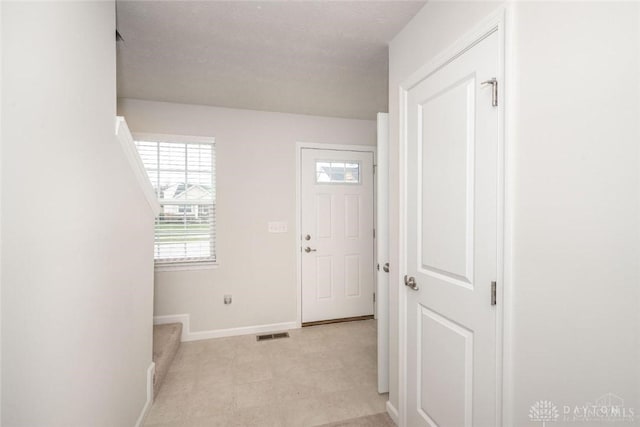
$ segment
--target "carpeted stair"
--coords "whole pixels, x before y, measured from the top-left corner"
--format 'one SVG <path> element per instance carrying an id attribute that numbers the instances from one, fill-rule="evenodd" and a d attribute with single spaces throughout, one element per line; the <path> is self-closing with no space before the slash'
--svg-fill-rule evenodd
<path id="1" fill-rule="evenodd" d="M 153 330 L 153 360 L 155 364 L 154 391 L 154 397 L 156 396 L 175 356 L 180 346 L 182 330 L 182 323 L 170 323 L 172 324 L 154 325 Z"/>

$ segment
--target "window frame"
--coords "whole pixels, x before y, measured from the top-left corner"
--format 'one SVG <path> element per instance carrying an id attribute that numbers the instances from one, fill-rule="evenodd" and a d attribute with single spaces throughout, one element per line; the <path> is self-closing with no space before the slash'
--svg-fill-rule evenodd
<path id="1" fill-rule="evenodd" d="M 215 269 L 219 267 L 219 255 L 217 250 L 218 234 L 217 219 L 218 215 L 216 215 L 214 233 L 215 261 L 209 260 L 183 261 L 160 262 L 156 261 L 154 253 L 154 269 L 159 272 L 164 271 L 177 271 L 192 270 Z M 215 137 L 198 136 L 194 136 L 175 134 L 151 133 L 143 132 L 134 132 L 132 135 L 134 142 L 141 141 L 146 141 L 162 143 L 183 143 L 210 144 L 214 146 L 214 155 L 217 160 L 217 155 Z M 217 161 L 213 166 L 213 177 L 215 185 L 216 195 L 216 200 L 214 204 L 214 210 L 217 214 Z M 155 240 L 155 222 L 154 224 L 154 242 Z M 162 201 L 158 198 L 158 202 L 162 205 Z"/>

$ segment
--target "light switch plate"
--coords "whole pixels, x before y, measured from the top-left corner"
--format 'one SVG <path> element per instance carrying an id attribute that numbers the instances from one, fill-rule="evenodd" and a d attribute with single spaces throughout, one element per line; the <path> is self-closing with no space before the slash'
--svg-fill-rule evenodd
<path id="1" fill-rule="evenodd" d="M 288 229 L 287 222 L 283 221 L 272 221 L 268 222 L 268 232 L 273 233 L 286 233 Z"/>

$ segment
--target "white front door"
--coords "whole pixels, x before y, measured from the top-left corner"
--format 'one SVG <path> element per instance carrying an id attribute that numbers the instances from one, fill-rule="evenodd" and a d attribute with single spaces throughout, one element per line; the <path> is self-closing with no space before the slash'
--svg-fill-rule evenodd
<path id="1" fill-rule="evenodd" d="M 407 425 L 412 427 L 427 426 L 452 427 L 492 427 L 497 425 L 496 326 L 496 308 L 492 303 L 492 283 L 497 278 L 498 108 L 492 105 L 493 85 L 481 83 L 499 75 L 499 33 L 494 32 L 408 90 L 406 101 L 407 172 L 406 187 L 406 259 L 407 263 L 406 310 Z"/>
<path id="2" fill-rule="evenodd" d="M 369 315 L 373 315 L 374 270 L 373 259 L 373 216 L 373 152 L 311 149 L 303 148 L 301 152 L 301 237 L 302 323 Z"/>

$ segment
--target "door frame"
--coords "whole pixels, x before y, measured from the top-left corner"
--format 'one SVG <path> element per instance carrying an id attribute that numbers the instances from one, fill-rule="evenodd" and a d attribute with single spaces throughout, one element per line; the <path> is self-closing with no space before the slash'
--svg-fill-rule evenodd
<path id="1" fill-rule="evenodd" d="M 301 182 L 302 176 L 301 163 L 302 149 L 310 149 L 344 151 L 369 152 L 373 153 L 373 159 L 374 171 L 377 158 L 375 146 L 361 145 L 350 145 L 300 142 L 296 142 L 296 230 L 295 237 L 296 241 L 294 249 L 296 253 L 296 325 L 299 329 L 302 325 L 302 278 L 301 274 L 302 266 L 301 240 L 302 235 L 301 224 Z M 376 214 L 375 209 L 377 197 L 377 186 L 374 178 L 373 187 L 373 203 L 374 227 L 376 222 Z M 374 239 L 374 255 L 373 260 L 374 276 L 375 278 L 375 264 L 376 256 Z M 376 288 L 376 283 L 374 283 L 374 291 Z"/>
<path id="2" fill-rule="evenodd" d="M 498 284 L 496 314 L 496 417 L 499 426 L 511 424 L 512 415 L 511 368 L 511 295 L 510 261 L 511 255 L 510 210 L 506 202 L 510 192 L 507 180 L 507 144 L 508 128 L 505 121 L 509 99 L 506 95 L 510 84 L 510 59 L 511 37 L 507 38 L 506 27 L 507 15 L 513 11 L 509 8 L 502 5 L 486 18 L 429 62 L 418 69 L 398 86 L 399 101 L 399 221 L 398 225 L 399 241 L 399 267 L 395 279 L 399 289 L 398 302 L 398 407 L 399 427 L 407 427 L 407 368 L 406 364 L 407 328 L 406 322 L 407 304 L 407 292 L 402 284 L 404 275 L 407 270 L 407 256 L 406 252 L 407 232 L 406 214 L 407 190 L 407 105 L 408 91 L 461 55 L 491 34 L 497 32 L 499 39 L 499 71 L 496 77 L 500 83 L 498 120 L 497 223 L 497 278 Z"/>
<path id="3" fill-rule="evenodd" d="M 389 133 L 389 113 L 377 113 L 377 162 L 375 182 L 376 190 L 375 208 L 376 212 L 376 239 L 374 243 L 376 250 L 374 263 L 379 264 L 376 273 L 376 288 L 375 311 L 377 322 L 378 359 L 377 364 L 377 388 L 379 393 L 389 393 L 389 355 L 390 351 L 389 338 L 389 288 L 390 276 L 388 272 L 384 272 L 384 263 L 389 261 L 389 146 L 390 142 Z M 387 276 L 385 281 L 380 280 L 381 276 Z M 386 285 L 382 288 L 384 281 Z"/>

